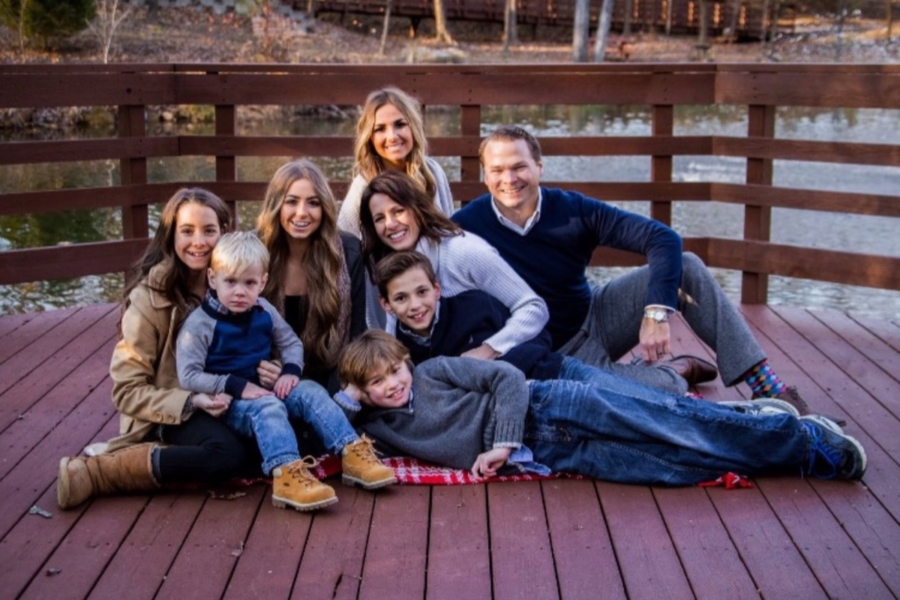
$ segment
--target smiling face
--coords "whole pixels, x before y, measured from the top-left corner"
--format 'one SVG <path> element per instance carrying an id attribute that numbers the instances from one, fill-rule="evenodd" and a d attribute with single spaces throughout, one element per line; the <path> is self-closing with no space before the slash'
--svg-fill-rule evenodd
<path id="1" fill-rule="evenodd" d="M 178 210 L 175 223 L 174 250 L 178 257 L 190 270 L 204 272 L 208 267 L 212 251 L 222 234 L 218 217 L 213 209 L 196 202 L 186 202 Z"/>
<path id="2" fill-rule="evenodd" d="M 381 303 L 386 312 L 394 314 L 400 322 L 416 334 L 425 337 L 429 336 L 436 312 L 441 292 L 439 284 L 431 280 L 421 267 L 413 267 L 400 275 L 396 276 L 387 285 L 387 299 L 382 298 Z"/>
<path id="3" fill-rule="evenodd" d="M 502 213 L 513 220 L 513 215 L 528 218 L 533 214 L 537 206 L 540 179 L 542 174 L 542 162 L 535 160 L 526 142 L 521 139 L 510 140 L 506 139 L 493 139 L 485 146 L 482 156 L 485 183 Z"/>
<path id="4" fill-rule="evenodd" d="M 298 179 L 291 184 L 286 193 L 280 209 L 279 220 L 282 228 L 289 238 L 296 240 L 302 240 L 309 239 L 319 228 L 321 224 L 323 211 L 322 206 L 322 201 L 318 196 L 312 183 L 307 179 Z"/>
<path id="5" fill-rule="evenodd" d="M 414 140 L 412 131 L 408 120 L 400 110 L 393 104 L 387 103 L 375 111 L 374 118 L 374 126 L 370 141 L 375 151 L 384 161 L 387 166 L 398 169 L 405 169 L 406 161 L 413 148 Z"/>
<path id="6" fill-rule="evenodd" d="M 412 212 L 383 193 L 375 193 L 371 198 L 368 204 L 376 234 L 381 241 L 395 251 L 414 249 L 420 237 L 420 228 Z"/>
<path id="7" fill-rule="evenodd" d="M 381 364 L 379 368 L 373 370 L 366 379 L 366 383 L 362 388 L 366 395 L 362 400 L 365 404 L 382 408 L 399 408 L 408 405 L 412 383 L 412 374 L 406 360 L 393 360 Z"/>
<path id="8" fill-rule="evenodd" d="M 267 275 L 261 265 L 253 265 L 236 274 L 216 273 L 211 267 L 208 272 L 210 288 L 216 290 L 218 300 L 225 308 L 234 313 L 241 313 L 247 311 L 255 305 L 260 294 L 266 283 Z"/>

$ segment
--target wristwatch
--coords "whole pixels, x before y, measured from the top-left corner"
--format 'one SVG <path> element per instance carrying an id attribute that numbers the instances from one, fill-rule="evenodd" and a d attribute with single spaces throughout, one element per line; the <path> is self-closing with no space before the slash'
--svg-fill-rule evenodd
<path id="1" fill-rule="evenodd" d="M 647 308 L 644 313 L 644 318 L 653 320 L 657 323 L 667 322 L 668 312 L 662 309 L 654 308 Z"/>

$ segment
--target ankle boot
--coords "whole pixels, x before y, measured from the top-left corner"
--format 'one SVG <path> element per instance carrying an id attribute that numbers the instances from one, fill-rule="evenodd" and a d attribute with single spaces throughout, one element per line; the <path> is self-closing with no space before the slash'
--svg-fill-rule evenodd
<path id="1" fill-rule="evenodd" d="M 338 502 L 334 489 L 328 485 L 321 482 L 309 472 L 309 468 L 314 468 L 317 464 L 315 459 L 310 456 L 273 469 L 273 485 L 272 503 L 277 508 L 285 508 L 289 506 L 300 511 L 311 511 Z"/>
<path id="2" fill-rule="evenodd" d="M 57 496 L 58 504 L 61 509 L 73 508 L 94 496 L 109 495 L 117 493 L 149 491 L 160 487 L 152 472 L 152 450 L 156 447 L 156 443 L 144 443 L 121 449 L 111 453 L 90 457 L 81 456 L 73 457 L 65 457 L 60 461 L 57 485 Z"/>
<path id="3" fill-rule="evenodd" d="M 367 490 L 377 489 L 395 483 L 396 478 L 392 469 L 382 464 L 376 455 L 372 440 L 365 436 L 352 444 L 345 446 L 342 453 L 342 482 L 346 485 L 358 485 Z"/>

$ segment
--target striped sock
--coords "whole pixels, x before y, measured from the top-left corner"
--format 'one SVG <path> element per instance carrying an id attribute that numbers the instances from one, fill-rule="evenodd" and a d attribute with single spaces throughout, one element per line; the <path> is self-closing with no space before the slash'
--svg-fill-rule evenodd
<path id="1" fill-rule="evenodd" d="M 751 389 L 752 393 L 752 398 L 767 397 L 773 397 L 777 396 L 785 391 L 786 387 L 774 371 L 768 364 L 765 358 L 746 372 L 744 376 L 744 380 Z"/>

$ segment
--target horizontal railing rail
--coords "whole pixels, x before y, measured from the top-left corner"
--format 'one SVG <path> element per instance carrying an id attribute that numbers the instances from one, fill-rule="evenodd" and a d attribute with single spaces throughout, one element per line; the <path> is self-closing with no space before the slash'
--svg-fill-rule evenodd
<path id="1" fill-rule="evenodd" d="M 651 162 L 649 181 L 548 181 L 544 183 L 579 190 L 594 197 L 620 201 L 650 201 L 652 217 L 672 225 L 674 202 L 722 202 L 744 206 L 744 238 L 687 237 L 684 244 L 712 266 L 742 271 L 742 302 L 765 303 L 770 274 L 900 290 L 900 257 L 770 243 L 773 207 L 888 217 L 900 217 L 900 196 L 773 186 L 773 161 L 806 161 L 874 167 L 900 167 L 900 143 L 780 139 L 775 136 L 776 110 L 789 107 L 897 109 L 900 105 L 900 65 L 746 65 L 696 64 L 514 65 L 240 65 L 214 64 L 80 65 L 0 65 L 0 110 L 88 106 L 115 116 L 119 137 L 46 141 L 0 141 L 0 167 L 104 160 L 118 162 L 119 183 L 103 187 L 25 191 L 0 186 L 0 216 L 63 212 L 78 209 L 117 208 L 122 216 L 122 239 L 99 242 L 0 251 L 0 285 L 125 271 L 145 245 L 150 228 L 148 207 L 165 201 L 179 186 L 203 185 L 232 203 L 261 200 L 266 181 L 238 181 L 237 158 L 311 156 L 350 159 L 354 140 L 348 135 L 238 135 L 238 111 L 244 106 L 359 105 L 371 89 L 395 84 L 416 95 L 425 104 L 459 108 L 459 129 L 429 139 L 430 155 L 460 158 L 460 177 L 450 183 L 455 199 L 464 202 L 483 193 L 477 154 L 485 108 L 525 105 L 639 105 L 651 108 L 649 136 L 550 136 L 540 138 L 547 157 L 644 156 Z M 745 135 L 675 135 L 674 111 L 677 106 L 711 106 L 736 105 L 748 113 Z M 151 135 L 146 127 L 150 108 L 171 105 L 214 106 L 212 135 Z M 741 158 L 746 166 L 745 182 L 673 181 L 673 160 L 681 155 Z M 147 160 L 204 156 L 214 160 L 214 180 L 150 182 Z M 627 253 L 597 250 L 596 265 L 638 265 L 642 259 Z M 336 196 L 343 197 L 348 181 L 333 181 Z"/>

